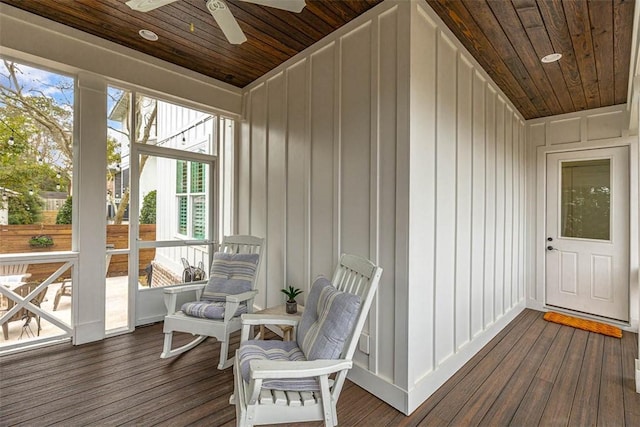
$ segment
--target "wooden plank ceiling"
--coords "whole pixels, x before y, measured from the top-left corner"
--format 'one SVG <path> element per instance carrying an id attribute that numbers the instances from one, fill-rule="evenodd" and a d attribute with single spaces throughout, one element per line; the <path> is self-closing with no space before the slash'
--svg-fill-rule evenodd
<path id="1" fill-rule="evenodd" d="M 634 1 L 626 0 L 427 0 L 430 5 L 510 99 L 525 118 L 529 119 L 625 103 L 627 96 L 633 20 Z M 544 64 L 540 61 L 541 57 L 556 52 L 563 57 L 557 62 Z"/>
<path id="2" fill-rule="evenodd" d="M 619 104 L 626 103 L 633 20 L 634 0 L 426 0 L 527 119 L 542 117 Z M 248 38 L 242 45 L 233 45 L 228 42 L 205 7 L 205 0 L 180 0 L 146 13 L 133 11 L 120 0 L 0 0 L 5 3 L 173 63 L 239 87 L 243 87 L 383 0 L 306 0 L 307 6 L 298 14 L 235 0 L 227 0 L 230 9 Z M 158 33 L 159 40 L 155 42 L 144 41 L 137 33 L 142 28 Z M 563 53 L 560 62 L 544 64 L 539 59 L 553 52 Z"/>

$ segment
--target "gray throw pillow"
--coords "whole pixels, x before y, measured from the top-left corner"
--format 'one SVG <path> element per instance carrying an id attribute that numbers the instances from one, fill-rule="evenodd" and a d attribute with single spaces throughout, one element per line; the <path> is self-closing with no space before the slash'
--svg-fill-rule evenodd
<path id="1" fill-rule="evenodd" d="M 203 292 L 202 299 L 210 301 L 224 300 L 224 298 L 216 297 L 211 293 L 238 294 L 249 291 L 252 289 L 259 258 L 259 254 L 239 254 L 215 253 L 213 259 L 209 280 Z"/>
<path id="2" fill-rule="evenodd" d="M 320 277 L 315 280 L 307 299 L 304 313 L 298 327 L 296 339 L 307 360 L 326 359 L 336 359 L 341 355 L 345 341 L 351 334 L 360 308 L 360 297 L 356 295 L 339 291 L 331 285 L 330 281 L 324 277 Z"/>

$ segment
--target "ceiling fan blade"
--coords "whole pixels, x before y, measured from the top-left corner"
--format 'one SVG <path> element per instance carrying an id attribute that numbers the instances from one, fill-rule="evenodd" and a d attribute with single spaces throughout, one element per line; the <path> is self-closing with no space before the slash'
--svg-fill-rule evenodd
<path id="1" fill-rule="evenodd" d="M 241 44 L 247 40 L 247 38 L 229 9 L 226 3 L 222 0 L 207 0 L 206 6 L 222 31 L 231 44 Z"/>
<path id="2" fill-rule="evenodd" d="M 299 13 L 303 10 L 306 5 L 305 0 L 240 0 L 246 2 L 261 5 L 284 10 L 292 12 Z"/>
<path id="3" fill-rule="evenodd" d="M 168 4 L 169 4 L 174 2 L 178 0 L 128 0 L 125 4 L 134 10 L 142 12 L 147 12 Z"/>

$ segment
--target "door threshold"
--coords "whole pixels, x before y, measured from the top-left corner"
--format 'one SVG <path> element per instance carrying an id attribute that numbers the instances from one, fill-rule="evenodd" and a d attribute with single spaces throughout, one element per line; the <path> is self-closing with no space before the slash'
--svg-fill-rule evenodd
<path id="1" fill-rule="evenodd" d="M 600 316 L 576 310 L 573 310 L 561 307 L 545 304 L 542 308 L 548 311 L 555 311 L 563 314 L 572 315 L 577 317 L 581 317 L 585 319 L 592 320 L 618 327 L 626 331 L 631 332 L 637 332 L 631 326 L 630 322 L 627 322 L 603 316 Z"/>

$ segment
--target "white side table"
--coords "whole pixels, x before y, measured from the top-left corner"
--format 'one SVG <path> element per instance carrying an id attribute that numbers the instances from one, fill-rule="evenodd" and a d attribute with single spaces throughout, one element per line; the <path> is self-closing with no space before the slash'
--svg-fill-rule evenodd
<path id="1" fill-rule="evenodd" d="M 296 318 L 300 318 L 304 312 L 304 306 L 298 304 L 297 313 L 291 314 L 286 313 L 286 307 L 285 303 L 280 305 L 271 307 L 255 312 L 255 314 L 262 314 L 281 315 Z M 283 341 L 289 341 L 293 339 L 292 334 L 293 326 L 289 325 L 273 325 L 279 328 L 283 332 Z M 260 337 L 263 338 L 265 330 L 264 329 L 264 325 L 260 325 Z"/>

